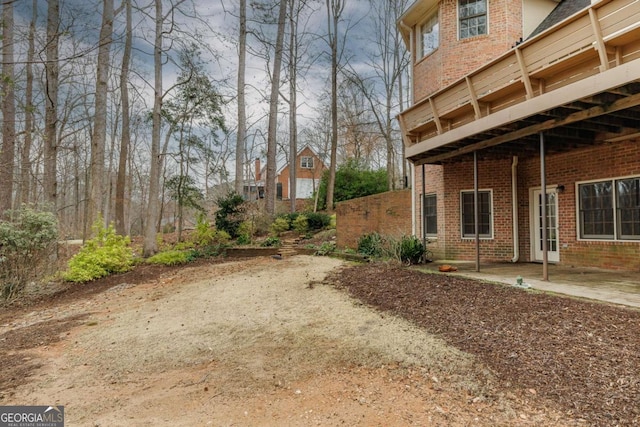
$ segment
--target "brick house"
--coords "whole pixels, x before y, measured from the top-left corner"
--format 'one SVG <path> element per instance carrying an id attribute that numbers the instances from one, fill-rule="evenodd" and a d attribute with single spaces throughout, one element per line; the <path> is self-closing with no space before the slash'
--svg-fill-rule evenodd
<path id="1" fill-rule="evenodd" d="M 432 241 L 430 248 L 439 258 L 504 262 L 543 262 L 545 279 L 548 263 L 640 270 L 640 0 L 556 1 L 541 0 L 417 0 L 397 22 L 412 56 L 412 85 L 413 105 L 399 115 L 407 157 L 412 166 L 415 233 Z"/>
<path id="2" fill-rule="evenodd" d="M 294 163 L 296 168 L 296 199 L 310 199 L 317 189 L 326 166 L 318 154 L 310 146 L 306 146 L 299 150 Z M 276 180 L 277 192 L 277 199 L 282 200 L 290 200 L 291 163 L 285 163 L 277 172 Z M 266 166 L 261 166 L 260 159 L 256 159 L 255 164 L 256 188 L 257 186 L 261 198 L 264 197 L 264 188 L 266 173 Z"/>

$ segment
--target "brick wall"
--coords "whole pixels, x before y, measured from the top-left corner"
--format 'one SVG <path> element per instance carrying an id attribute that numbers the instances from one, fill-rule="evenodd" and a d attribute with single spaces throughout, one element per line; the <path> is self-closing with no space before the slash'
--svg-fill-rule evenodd
<path id="1" fill-rule="evenodd" d="M 589 266 L 640 271 L 640 241 L 604 241 L 582 240 L 578 239 L 576 183 L 587 181 L 640 175 L 640 140 L 603 144 L 546 157 L 547 187 L 564 186 L 564 191 L 558 194 L 560 263 L 566 265 Z M 436 193 L 438 197 L 438 237 L 431 248 L 438 258 L 471 260 L 475 258 L 475 239 L 462 239 L 460 228 L 460 190 L 473 190 L 473 162 L 467 161 L 448 164 L 444 166 L 426 165 L 426 193 Z M 494 238 L 481 241 L 481 259 L 485 261 L 509 261 L 513 256 L 511 174 L 512 158 L 479 162 L 479 189 L 492 189 Z M 531 189 L 540 187 L 540 158 L 536 157 L 520 158 L 517 165 L 518 196 L 517 196 L 520 262 L 533 261 L 531 250 Z M 421 230 L 421 219 L 422 168 L 417 166 L 415 184 L 417 192 L 416 216 L 418 220 L 417 230 Z"/>
<path id="2" fill-rule="evenodd" d="M 411 190 L 403 190 L 383 193 L 337 203 L 336 208 L 336 224 L 337 244 L 338 248 L 357 248 L 358 239 L 363 235 L 374 231 L 384 235 L 397 237 L 411 234 Z"/>
<path id="3" fill-rule="evenodd" d="M 475 69 L 498 57 L 509 50 L 522 36 L 522 8 L 521 1 L 507 0 L 488 1 L 489 9 L 489 34 L 466 39 L 458 40 L 457 7 L 457 0 L 445 0 L 440 2 L 439 10 L 440 40 L 438 49 L 424 58 L 416 58 L 416 63 L 413 70 L 413 81 L 414 99 L 419 100 L 456 81 Z"/>

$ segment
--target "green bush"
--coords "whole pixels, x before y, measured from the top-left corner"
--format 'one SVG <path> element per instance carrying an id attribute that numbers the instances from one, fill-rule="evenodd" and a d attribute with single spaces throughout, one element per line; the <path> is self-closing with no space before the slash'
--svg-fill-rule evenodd
<path id="1" fill-rule="evenodd" d="M 230 192 L 226 196 L 222 197 L 217 200 L 218 210 L 215 215 L 215 225 L 218 230 L 227 232 L 230 238 L 234 239 L 238 237 L 238 230 L 243 219 L 246 208 L 244 200 L 238 193 Z"/>
<path id="2" fill-rule="evenodd" d="M 332 241 L 330 242 L 323 242 L 320 247 L 316 250 L 316 255 L 325 256 L 335 252 L 336 248 L 336 243 Z"/>
<path id="3" fill-rule="evenodd" d="M 97 279 L 113 273 L 118 273 L 127 271 L 131 269 L 133 265 L 133 254 L 129 246 L 130 242 L 129 236 L 120 236 L 116 234 L 113 224 L 106 228 L 102 225 L 102 220 L 98 219 L 94 225 L 93 230 L 96 237 L 86 242 L 81 249 L 69 262 L 67 271 L 63 273 L 63 278 L 68 281 L 75 282 L 85 282 Z"/>
<path id="4" fill-rule="evenodd" d="M 281 245 L 281 242 L 279 238 L 274 236 L 271 236 L 267 238 L 261 243 L 262 248 L 263 247 L 277 247 Z"/>
<path id="5" fill-rule="evenodd" d="M 308 222 L 308 226 L 310 230 L 321 230 L 330 226 L 331 224 L 331 216 L 325 213 L 317 212 L 309 212 L 304 214 L 306 217 Z"/>
<path id="6" fill-rule="evenodd" d="M 385 169 L 377 170 L 371 170 L 364 164 L 355 160 L 350 160 L 336 169 L 334 193 L 334 203 L 388 191 L 387 173 Z M 329 174 L 326 170 L 322 176 L 318 191 L 319 209 L 326 209 L 326 197 Z"/>
<path id="7" fill-rule="evenodd" d="M 286 217 L 277 217 L 272 224 L 271 223 L 270 230 L 271 234 L 277 236 L 284 232 L 289 230 L 291 226 L 291 225 L 288 218 Z"/>
<path id="8" fill-rule="evenodd" d="M 245 233 L 243 233 L 239 235 L 236 241 L 238 245 L 247 245 L 251 244 L 252 240 L 249 234 Z"/>
<path id="9" fill-rule="evenodd" d="M 49 212 L 39 212 L 23 206 L 21 209 L 4 212 L 8 220 L 0 220 L 0 296 L 5 299 L 12 299 L 20 294 L 28 282 L 37 278 L 42 274 L 42 270 L 47 264 L 49 256 L 53 253 L 58 236 L 57 223 L 55 215 Z"/>
<path id="10" fill-rule="evenodd" d="M 193 260 L 193 256 L 190 251 L 174 250 L 170 250 L 168 251 L 160 252 L 147 259 L 146 262 L 150 264 L 157 264 L 170 266 L 184 264 L 189 262 Z"/>
<path id="11" fill-rule="evenodd" d="M 414 236 L 403 236 L 397 245 L 397 256 L 401 262 L 408 264 L 417 264 L 422 261 L 426 250 L 421 240 Z"/>
<path id="12" fill-rule="evenodd" d="M 381 235 L 376 232 L 363 235 L 359 238 L 358 243 L 357 252 L 366 256 L 379 257 L 384 254 L 384 240 Z"/>
<path id="13" fill-rule="evenodd" d="M 298 215 L 292 223 L 292 228 L 298 233 L 302 235 L 304 235 L 309 229 L 309 225 L 308 220 L 306 215 Z"/>

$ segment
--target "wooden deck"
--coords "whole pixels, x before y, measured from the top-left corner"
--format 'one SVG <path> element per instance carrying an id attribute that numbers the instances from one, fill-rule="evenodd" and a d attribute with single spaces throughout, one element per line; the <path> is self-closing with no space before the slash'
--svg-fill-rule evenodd
<path id="1" fill-rule="evenodd" d="M 443 154 L 441 148 L 454 143 L 457 154 L 485 147 L 481 145 L 460 144 L 462 140 L 557 107 L 618 88 L 640 79 L 640 0 L 602 0 L 529 40 L 525 41 L 500 57 L 445 88 L 419 101 L 398 115 L 408 158 L 425 163 L 438 161 L 453 153 Z M 513 133 L 514 129 L 507 130 L 486 146 L 497 145 L 522 136 L 522 129 L 518 128 L 519 133 Z M 623 108 L 634 107 L 640 103 L 636 96 L 619 107 Z M 586 119 L 590 114 L 581 112 Z"/>

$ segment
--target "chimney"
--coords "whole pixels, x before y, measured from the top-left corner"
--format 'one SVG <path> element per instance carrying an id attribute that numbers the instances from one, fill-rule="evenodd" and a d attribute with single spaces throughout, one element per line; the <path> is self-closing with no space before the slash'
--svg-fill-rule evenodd
<path id="1" fill-rule="evenodd" d="M 255 161 L 255 179 L 256 181 L 260 181 L 261 179 L 261 163 L 259 158 L 256 158 Z"/>

